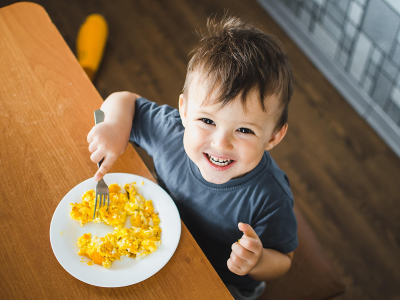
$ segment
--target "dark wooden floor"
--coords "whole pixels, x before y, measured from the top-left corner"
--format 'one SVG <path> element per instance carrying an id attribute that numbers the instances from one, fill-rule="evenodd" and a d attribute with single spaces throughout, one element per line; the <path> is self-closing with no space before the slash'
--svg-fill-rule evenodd
<path id="1" fill-rule="evenodd" d="M 185 1 L 171 0 L 157 1 L 121 0 L 107 1 L 81 0 L 67 1 L 37 0 L 44 7 L 70 47 L 75 53 L 75 41 L 78 28 L 88 14 L 97 12 L 103 14 L 109 22 L 110 35 L 102 65 L 95 82 L 96 87 L 104 98 L 112 92 L 122 90 L 134 91 L 161 104 L 166 103 L 176 107 L 185 76 L 185 69 L 189 58 L 188 54 L 198 42 L 194 29 L 204 28 L 206 17 L 213 13 L 222 16 L 225 10 L 253 21 L 265 31 L 276 35 L 283 43 L 288 53 L 297 81 L 290 111 L 288 136 L 271 154 L 289 177 L 296 202 L 315 232 L 327 254 L 343 277 L 348 289 L 346 294 L 337 299 L 400 299 L 400 160 L 365 122 L 356 113 L 269 16 L 255 1 L 211 0 L 195 0 Z M 152 169 L 151 160 L 140 152 L 148 166 Z M 0 0 L 0 6 L 4 6 L 14 1 Z"/>

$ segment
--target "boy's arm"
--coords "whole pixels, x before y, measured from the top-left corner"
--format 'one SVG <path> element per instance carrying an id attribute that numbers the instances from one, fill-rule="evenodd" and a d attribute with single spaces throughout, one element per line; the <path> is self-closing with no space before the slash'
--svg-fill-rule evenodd
<path id="1" fill-rule="evenodd" d="M 266 281 L 278 278 L 284 275 L 290 268 L 293 257 L 293 252 L 286 254 L 280 252 L 272 249 L 268 249 L 264 248 L 259 262 L 248 274 L 252 278 L 259 281 Z"/>
<path id="2" fill-rule="evenodd" d="M 240 240 L 232 245 L 232 250 L 231 255 L 227 263 L 230 270 L 237 275 L 248 275 L 254 279 L 260 281 L 265 281 L 274 279 L 283 276 L 290 268 L 293 256 L 293 252 L 286 254 L 284 254 L 276 250 L 263 248 L 261 241 L 251 226 L 247 224 L 239 223 L 239 228 L 244 234 Z"/>
<path id="3" fill-rule="evenodd" d="M 105 158 L 100 168 L 95 174 L 94 179 L 98 181 L 105 175 L 115 162 L 119 156 L 124 152 L 129 142 L 129 138 L 135 111 L 135 102 L 139 95 L 128 92 L 118 92 L 110 95 L 104 102 L 101 107 L 101 109 L 105 114 L 105 118 L 104 122 L 94 126 L 87 136 L 87 140 L 89 144 L 89 151 L 92 153 L 91 160 L 96 163 Z"/>

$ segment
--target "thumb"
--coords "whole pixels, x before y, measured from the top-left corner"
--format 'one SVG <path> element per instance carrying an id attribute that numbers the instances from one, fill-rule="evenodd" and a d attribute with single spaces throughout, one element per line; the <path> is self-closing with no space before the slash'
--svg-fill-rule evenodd
<path id="1" fill-rule="evenodd" d="M 103 174 L 99 171 L 97 171 L 94 176 L 94 180 L 97 181 L 101 180 L 104 176 L 104 174 Z"/>
<path id="2" fill-rule="evenodd" d="M 238 225 L 240 231 L 242 231 L 246 237 L 257 239 L 259 239 L 258 235 L 257 234 L 252 227 L 248 224 L 247 224 L 240 222 Z"/>
<path id="3" fill-rule="evenodd" d="M 107 156 L 109 157 L 105 157 L 101 162 L 100 160 L 101 165 L 94 177 L 95 180 L 98 181 L 109 171 L 111 167 L 114 163 L 116 161 L 116 157 L 115 157 Z"/>

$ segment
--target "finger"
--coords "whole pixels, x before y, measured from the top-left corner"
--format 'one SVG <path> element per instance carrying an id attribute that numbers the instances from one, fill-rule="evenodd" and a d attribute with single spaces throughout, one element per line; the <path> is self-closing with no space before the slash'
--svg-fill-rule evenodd
<path id="1" fill-rule="evenodd" d="M 253 253 L 248 250 L 242 246 L 238 243 L 237 242 L 233 244 L 231 248 L 232 250 L 235 254 L 236 255 L 243 260 L 247 261 L 251 260 Z"/>
<path id="2" fill-rule="evenodd" d="M 242 223 L 240 222 L 238 225 L 240 231 L 242 231 L 246 237 L 257 239 L 259 239 L 258 235 L 257 234 L 252 227 L 248 224 Z"/>
<path id="3" fill-rule="evenodd" d="M 233 263 L 230 257 L 227 262 L 228 269 L 232 272 L 236 274 L 241 276 L 244 275 L 245 275 L 241 268 L 233 264 Z"/>
<path id="4" fill-rule="evenodd" d="M 245 238 L 240 239 L 239 244 L 243 247 L 249 251 L 253 253 L 257 253 L 262 249 L 262 245 L 261 241 L 257 239 L 244 237 Z"/>
<path id="5" fill-rule="evenodd" d="M 97 181 L 101 180 L 104 176 L 105 174 L 100 173 L 99 170 L 95 173 L 94 178 L 94 180 Z"/>
<path id="6" fill-rule="evenodd" d="M 236 255 L 234 251 L 232 251 L 230 257 L 230 258 L 232 262 L 235 266 L 240 267 L 247 265 L 247 261 L 241 258 L 237 255 Z"/>
<path id="7" fill-rule="evenodd" d="M 95 175 L 94 179 L 97 180 L 97 178 L 99 178 L 98 181 L 99 180 L 109 171 L 116 160 L 116 157 L 112 156 L 107 156 L 102 163 L 98 171 Z"/>
<path id="8" fill-rule="evenodd" d="M 105 155 L 105 153 L 101 148 L 97 148 L 97 150 L 91 154 L 90 158 L 94 163 L 98 163 Z"/>
<path id="9" fill-rule="evenodd" d="M 90 153 L 94 153 L 97 149 L 97 145 L 98 147 L 97 142 L 96 144 L 93 140 L 89 145 L 89 146 L 88 148 Z"/>
<path id="10" fill-rule="evenodd" d="M 87 136 L 87 142 L 90 143 L 93 141 L 94 137 L 94 131 L 95 125 L 89 132 Z"/>

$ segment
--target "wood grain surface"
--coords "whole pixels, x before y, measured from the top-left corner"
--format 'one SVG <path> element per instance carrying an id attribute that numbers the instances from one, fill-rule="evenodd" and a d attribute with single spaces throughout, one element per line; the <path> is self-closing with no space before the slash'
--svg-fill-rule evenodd
<path id="1" fill-rule="evenodd" d="M 102 99 L 77 62 L 73 54 L 42 7 L 31 3 L 19 3 L 0 9 L 0 165 L 0 188 L 1 192 L 0 209 L 0 299 L 179 299 L 184 295 L 185 299 L 232 299 L 228 291 L 184 225 L 180 242 L 175 254 L 163 269 L 147 280 L 131 286 L 111 289 L 95 287 L 84 283 L 69 275 L 59 264 L 52 251 L 49 238 L 49 228 L 53 213 L 63 196 L 72 188 L 84 180 L 93 176 L 97 166 L 90 161 L 86 136 L 93 125 L 93 111 L 100 107 Z M 135 150 L 129 145 L 127 150 L 110 171 L 133 173 L 154 180 Z"/>

